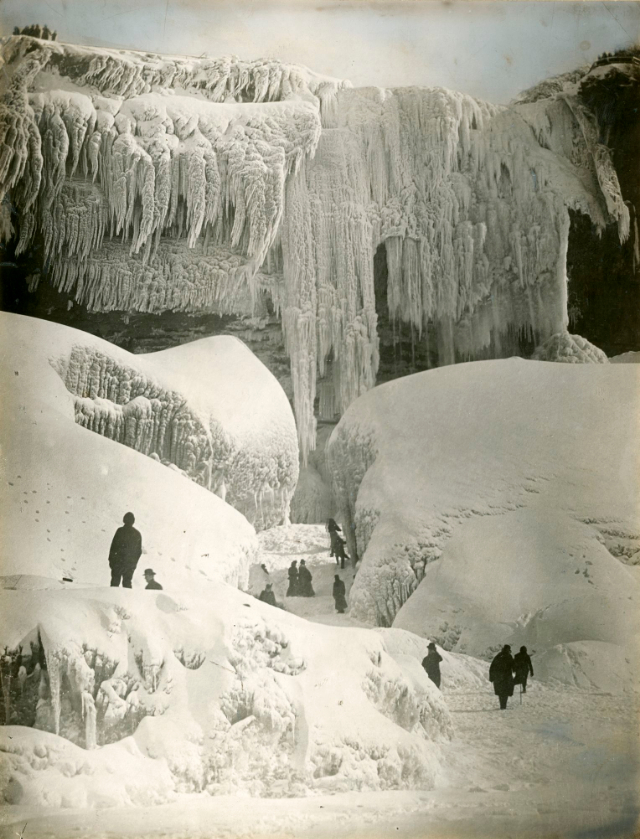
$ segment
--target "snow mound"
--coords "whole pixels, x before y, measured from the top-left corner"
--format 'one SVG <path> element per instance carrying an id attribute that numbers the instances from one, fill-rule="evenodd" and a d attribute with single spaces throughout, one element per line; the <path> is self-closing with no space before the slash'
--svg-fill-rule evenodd
<path id="1" fill-rule="evenodd" d="M 8 704 L 11 726 L 2 730 L 0 779 L 5 797 L 12 801 L 75 807 L 167 802 L 176 792 L 204 791 L 214 794 L 243 790 L 257 796 L 301 794 L 308 790 L 432 788 L 439 763 L 437 742 L 452 738 L 452 722 L 443 699 L 418 662 L 374 631 L 317 626 L 259 602 L 227 586 L 203 583 L 198 591 L 150 592 L 120 589 L 0 592 L 3 620 L 0 642 L 14 664 L 20 650 L 25 679 L 11 681 Z"/>
<path id="2" fill-rule="evenodd" d="M 443 557 L 429 577 L 435 586 L 436 569 L 473 602 L 477 591 L 465 585 L 454 558 L 442 554 L 459 530 L 458 553 L 474 571 L 474 580 L 487 579 L 478 595 L 478 610 L 468 615 L 490 626 L 500 619 L 508 621 L 556 602 L 554 588 L 560 585 L 562 567 L 567 575 L 588 560 L 600 566 L 596 579 L 581 578 L 582 589 L 618 596 L 636 591 L 622 564 L 640 559 L 637 420 L 640 383 L 635 365 L 562 365 L 512 359 L 456 365 L 411 376 L 382 385 L 353 403 L 333 433 L 328 451 L 340 513 L 351 550 L 363 559 L 349 599 L 354 618 L 389 626 L 433 562 Z M 435 620 L 419 608 L 417 599 L 399 625 L 425 635 Z M 496 550 L 489 552 L 472 534 L 481 526 L 476 520 L 486 522 L 487 536 L 496 540 Z M 494 601 L 504 584 L 510 592 L 505 613 Z M 557 567 L 551 562 L 556 555 L 574 553 L 576 565 L 571 570 L 568 558 Z M 425 582 L 421 596 L 428 602 L 430 586 Z M 522 516 L 506 515 L 517 510 L 530 511 Z M 486 585 L 496 585 L 490 598 L 486 593 Z M 447 646 L 456 646 L 455 630 Z M 499 577 L 497 569 L 506 563 L 506 571 Z M 443 584 L 440 599 L 448 597 Z M 502 579 L 515 574 L 510 584 Z M 518 525 L 511 538 L 509 527 Z"/>
<path id="3" fill-rule="evenodd" d="M 640 363 L 640 352 L 631 351 L 612 357 L 610 360 L 611 363 Z"/>
<path id="4" fill-rule="evenodd" d="M 461 524 L 447 543 L 440 558 L 427 566 L 422 583 L 396 616 L 394 625 L 418 632 L 453 650 L 489 657 L 508 641 L 516 651 L 522 643 L 543 656 L 545 661 L 556 661 L 557 654 L 548 652 L 561 645 L 596 643 L 590 651 L 589 669 L 611 671 L 617 658 L 625 658 L 638 642 L 640 585 L 627 567 L 609 553 L 595 528 L 546 507 L 520 509 L 497 516 L 475 517 Z M 554 678 L 573 684 L 597 684 L 604 689 L 605 676 L 579 680 L 577 668 L 563 669 L 555 665 Z M 628 667 L 615 678 L 615 684 L 633 681 Z M 537 678 L 544 678 L 554 669 L 534 667 Z"/>
<path id="5" fill-rule="evenodd" d="M 604 352 L 581 336 L 573 335 L 567 332 L 561 332 L 552 336 L 536 349 L 532 356 L 533 360 L 570 363 L 597 363 L 606 364 L 609 360 Z"/>
<path id="6" fill-rule="evenodd" d="M 142 453 L 221 497 L 245 515 L 258 529 L 288 520 L 290 500 L 298 477 L 298 452 L 295 425 L 289 402 L 276 379 L 238 339 L 221 335 L 150 355 L 133 355 L 106 342 L 73 329 L 37 320 L 2 314 L 5 349 L 3 360 L 14 399 L 45 402 L 49 410 L 60 402 L 79 425 Z M 59 394 L 62 382 L 69 394 Z"/>

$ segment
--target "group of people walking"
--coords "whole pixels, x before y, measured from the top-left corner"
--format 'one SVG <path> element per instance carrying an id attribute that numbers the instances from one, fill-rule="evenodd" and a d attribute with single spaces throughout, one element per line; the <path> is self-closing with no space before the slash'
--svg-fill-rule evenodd
<path id="1" fill-rule="evenodd" d="M 489 679 L 493 684 L 495 693 L 499 699 L 501 710 L 505 710 L 509 697 L 513 696 L 515 685 L 521 685 L 522 693 L 526 693 L 526 687 L 529 675 L 533 677 L 534 673 L 531 660 L 526 647 L 522 646 L 516 656 L 512 658 L 510 645 L 505 645 L 492 661 L 489 672 Z"/>
<path id="2" fill-rule="evenodd" d="M 300 561 L 299 568 L 297 565 L 297 561 L 293 560 L 289 568 L 288 573 L 289 585 L 286 594 L 287 597 L 301 596 L 306 597 L 313 597 L 315 594 L 312 584 L 312 577 L 311 573 L 306 566 L 305 560 Z"/>
<path id="3" fill-rule="evenodd" d="M 509 697 L 513 696 L 515 686 L 520 685 L 522 693 L 526 693 L 528 677 L 534 675 L 531 659 L 525 646 L 521 647 L 519 652 L 512 658 L 510 645 L 505 645 L 492 661 L 489 670 L 489 680 L 493 685 L 495 694 L 498 696 L 501 710 L 505 710 Z M 444 659 L 438 652 L 435 642 L 429 642 L 427 655 L 422 661 L 422 666 L 430 679 L 439 689 L 441 682 L 440 662 Z"/>

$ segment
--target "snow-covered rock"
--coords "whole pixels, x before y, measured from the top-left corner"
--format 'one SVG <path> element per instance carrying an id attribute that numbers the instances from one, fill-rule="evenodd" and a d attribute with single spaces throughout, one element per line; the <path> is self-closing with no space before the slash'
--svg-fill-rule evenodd
<path id="1" fill-rule="evenodd" d="M 571 363 L 599 363 L 606 364 L 609 360 L 604 352 L 581 336 L 573 335 L 567 332 L 560 332 L 550 337 L 533 352 L 532 359 L 540 361 L 545 361 Z"/>
<path id="2" fill-rule="evenodd" d="M 591 593 L 632 607 L 626 596 L 637 597 L 634 579 L 622 564 L 638 562 L 640 545 L 639 444 L 637 430 L 639 375 L 635 365 L 562 365 L 512 359 L 458 365 L 425 372 L 380 386 L 354 403 L 336 428 L 327 450 L 349 545 L 363 561 L 349 597 L 354 618 L 389 626 L 426 573 L 427 578 L 399 615 L 396 624 L 428 636 L 430 629 L 449 647 L 458 649 L 462 629 L 467 633 L 467 651 L 485 649 L 503 639 L 512 622 L 556 602 L 559 596 L 575 598 Z M 431 596 L 448 614 L 439 621 L 431 610 Z M 495 630 L 498 621 L 506 621 L 501 633 Z"/>
<path id="3" fill-rule="evenodd" d="M 640 352 L 629 351 L 613 357 L 609 359 L 611 363 L 640 363 Z"/>
<path id="4" fill-rule="evenodd" d="M 14 415 L 4 428 L 14 476 L 23 475 L 2 489 L 17 503 L 23 490 L 42 492 L 45 486 L 19 487 L 27 478 L 26 454 L 42 444 L 48 451 L 53 430 L 46 418 L 53 412 L 56 427 L 71 447 L 85 448 L 86 485 L 92 470 L 104 475 L 100 483 L 115 487 L 114 472 L 120 473 L 123 484 L 130 479 L 128 472 L 138 472 L 139 491 L 119 489 L 118 509 L 128 496 L 130 505 L 142 509 L 160 494 L 157 477 L 144 484 L 143 473 L 160 474 L 169 481 L 169 471 L 147 461 L 137 470 L 96 464 L 96 455 L 101 448 L 124 460 L 133 455 L 99 443 L 93 436 L 86 437 L 76 426 L 64 424 L 66 419 L 148 456 L 176 473 L 172 479 L 179 486 L 184 477 L 226 500 L 259 528 L 287 521 L 298 472 L 298 452 L 295 425 L 290 405 L 277 380 L 238 339 L 221 335 L 150 355 L 134 355 L 85 333 L 43 321 L 3 314 L 3 368 Z M 191 485 L 176 496 L 203 498 L 198 507 L 216 504 Z M 183 531 L 179 518 L 186 515 L 179 505 L 167 519 L 167 525 L 174 519 L 177 534 Z M 58 479 L 53 462 L 48 475 L 40 471 L 39 478 L 54 486 Z M 25 424 L 20 418 L 33 407 L 38 419 Z M 75 479 L 60 464 L 62 480 L 72 483 Z M 171 494 L 164 490 L 166 509 L 171 509 Z M 186 538 L 180 552 L 192 552 Z M 89 447 L 95 446 L 95 455 L 89 455 Z M 85 497 L 95 496 L 88 488 Z M 77 499 L 72 487 L 69 496 Z"/>
<path id="5" fill-rule="evenodd" d="M 242 790 L 253 795 L 303 794 L 307 790 L 432 788 L 439 764 L 437 743 L 452 737 L 452 724 L 445 702 L 414 656 L 375 631 L 318 626 L 260 602 L 225 585 L 203 582 L 199 589 L 153 592 L 118 589 L 0 592 L 3 618 L 0 643 L 11 651 L 23 647 L 22 661 L 28 672 L 26 689 L 21 693 L 16 683 L 10 697 L 10 722 L 35 728 L 3 728 L 0 749 L 0 790 L 12 801 L 58 807 L 108 806 L 167 801 L 177 792 L 206 791 L 212 794 Z"/>

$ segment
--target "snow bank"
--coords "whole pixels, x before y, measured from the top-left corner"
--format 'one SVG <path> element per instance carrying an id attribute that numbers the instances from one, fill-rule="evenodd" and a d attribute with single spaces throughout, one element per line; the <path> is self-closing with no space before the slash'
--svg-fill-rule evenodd
<path id="1" fill-rule="evenodd" d="M 17 405 L 36 406 L 36 413 L 55 411 L 60 433 L 73 448 L 77 439 L 87 452 L 87 472 L 99 468 L 87 451 L 113 451 L 78 433 L 78 428 L 66 427 L 63 417 L 135 450 L 174 470 L 173 484 L 181 486 L 183 476 L 227 501 L 259 528 L 286 521 L 298 473 L 298 453 L 295 424 L 289 403 L 278 382 L 238 339 L 224 336 L 204 339 L 181 347 L 149 355 L 133 355 L 85 333 L 37 320 L 4 314 L 2 318 L 5 350 L 3 359 L 8 386 Z M 5 428 L 15 466 L 13 475 L 22 474 L 25 454 L 38 444 L 47 447 L 48 426 L 44 419 L 29 426 L 19 421 L 20 406 Z M 146 497 L 154 497 L 159 472 L 168 481 L 170 476 L 147 461 L 138 469 L 119 469 L 123 483 L 129 479 L 128 471 L 136 472 L 141 486 L 137 497 L 131 490 L 119 490 L 142 510 Z M 4 489 L 18 500 L 26 474 Z M 203 496 L 192 487 L 185 489 L 184 499 Z M 114 450 L 113 458 L 131 459 L 131 455 Z M 144 484 L 143 475 L 153 474 L 148 486 Z M 203 499 L 197 507 L 216 503 Z M 103 467 L 102 485 L 108 481 Z M 178 515 L 179 505 L 168 521 Z M 35 486 L 27 492 L 44 490 Z M 62 480 L 75 481 L 68 474 Z"/>
<path id="2" fill-rule="evenodd" d="M 608 358 L 604 352 L 582 337 L 565 332 L 561 332 L 550 337 L 541 346 L 537 347 L 532 357 L 534 360 L 570 363 L 608 363 Z"/>
<path id="3" fill-rule="evenodd" d="M 428 577 L 398 617 L 396 624 L 428 636 L 430 630 L 451 648 L 460 649 L 457 626 L 466 627 L 469 639 L 476 624 L 486 627 L 482 639 L 473 641 L 483 650 L 505 637 L 495 629 L 498 621 L 515 621 L 523 614 L 549 606 L 561 591 L 572 597 L 594 592 L 617 600 L 637 592 L 623 563 L 634 564 L 640 557 L 637 426 L 639 383 L 636 365 L 563 365 L 513 359 L 466 364 L 433 370 L 382 385 L 353 404 L 333 433 L 328 450 L 340 511 L 351 547 L 363 561 L 349 598 L 354 618 L 389 626 L 426 573 Z M 431 594 L 449 615 L 459 608 L 456 618 L 434 618 Z M 464 607 L 455 598 L 465 596 Z"/>
<path id="4" fill-rule="evenodd" d="M 340 629 L 312 624 L 250 598 L 225 585 L 202 583 L 198 591 L 155 592 L 115 589 L 36 592 L 1 591 L 3 621 L 0 644 L 13 651 L 23 646 L 22 662 L 28 673 L 24 686 L 13 684 L 9 705 L 10 721 L 34 728 L 4 728 L 1 745 L 0 778 L 4 795 L 13 803 L 33 803 L 57 807 L 112 806 L 124 803 L 155 803 L 168 800 L 177 792 L 204 791 L 214 794 L 244 790 L 253 795 L 278 796 L 316 790 L 431 788 L 439 766 L 437 742 L 450 739 L 453 726 L 442 696 L 425 675 L 418 661 L 370 630 Z"/>

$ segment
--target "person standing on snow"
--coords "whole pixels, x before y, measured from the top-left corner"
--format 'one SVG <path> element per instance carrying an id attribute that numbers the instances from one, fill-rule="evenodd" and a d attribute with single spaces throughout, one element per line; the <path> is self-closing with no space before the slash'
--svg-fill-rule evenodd
<path id="1" fill-rule="evenodd" d="M 443 659 L 441 655 L 437 652 L 437 648 L 435 642 L 430 642 L 428 646 L 428 653 L 422 662 L 422 666 L 426 672 L 430 680 L 440 689 L 441 680 L 440 663 Z"/>
<path id="2" fill-rule="evenodd" d="M 259 600 L 275 607 L 277 604 L 274 592 L 273 592 L 271 583 L 267 583 L 265 589 L 260 593 Z"/>
<path id="3" fill-rule="evenodd" d="M 329 533 L 331 542 L 330 556 L 335 556 L 337 564 L 340 564 L 341 569 L 345 569 L 345 559 L 349 559 L 344 550 L 345 541 L 340 534 L 341 530 L 340 527 L 333 518 L 329 518 L 327 522 L 326 528 Z"/>
<path id="4" fill-rule="evenodd" d="M 502 650 L 493 660 L 490 666 L 489 679 L 493 684 L 495 694 L 498 696 L 501 710 L 505 710 L 507 706 L 508 698 L 513 695 L 514 687 L 513 671 L 514 669 L 514 660 L 511 654 L 511 646 L 505 645 Z"/>
<path id="5" fill-rule="evenodd" d="M 299 585 L 297 561 L 293 560 L 289 568 L 288 573 L 289 585 L 286 594 L 287 597 L 299 596 Z"/>
<path id="6" fill-rule="evenodd" d="M 348 606 L 346 599 L 346 591 L 344 582 L 337 573 L 334 578 L 333 589 L 333 596 L 335 604 L 335 608 L 338 613 L 343 614 Z"/>
<path id="7" fill-rule="evenodd" d="M 534 673 L 530 656 L 528 655 L 526 646 L 522 646 L 514 658 L 515 684 L 522 686 L 522 693 L 526 693 L 527 680 L 530 674 L 533 678 Z"/>
<path id="8" fill-rule="evenodd" d="M 300 596 L 307 597 L 313 597 L 315 594 L 312 584 L 312 576 L 306 565 L 305 560 L 301 560 L 298 574 L 299 592 Z"/>
<path id="9" fill-rule="evenodd" d="M 133 527 L 135 520 L 133 513 L 127 512 L 123 518 L 124 525 L 117 529 L 112 541 L 109 556 L 109 564 L 111 571 L 111 587 L 118 587 L 122 581 L 122 587 L 131 588 L 133 575 L 142 552 L 141 533 Z"/>

